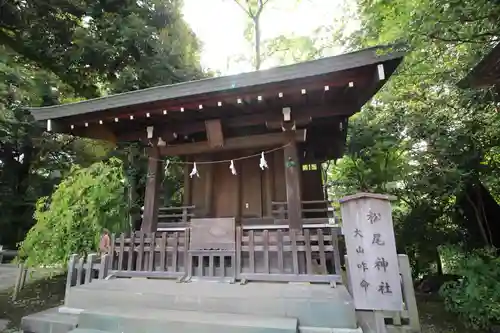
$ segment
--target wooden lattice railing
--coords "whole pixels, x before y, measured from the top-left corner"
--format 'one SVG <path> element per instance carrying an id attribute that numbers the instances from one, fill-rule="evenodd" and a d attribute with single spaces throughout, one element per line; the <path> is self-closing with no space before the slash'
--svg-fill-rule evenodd
<path id="1" fill-rule="evenodd" d="M 178 228 L 184 230 L 178 231 L 169 231 L 148 233 L 136 232 L 129 236 L 122 234 L 118 238 L 112 237 L 112 247 L 110 253 L 112 253 L 110 266 L 112 274 L 116 276 L 143 276 L 143 272 L 151 272 L 148 276 L 169 277 L 181 277 L 186 274 L 187 256 L 189 237 L 189 228 Z"/>
<path id="2" fill-rule="evenodd" d="M 278 226 L 273 230 L 253 230 L 249 228 L 238 228 L 237 233 L 237 252 L 240 262 L 239 266 L 240 271 L 237 277 L 248 280 L 283 281 L 332 282 L 341 282 L 340 255 L 338 245 L 339 228 L 305 228 L 301 230 L 283 229 Z"/>
<path id="3" fill-rule="evenodd" d="M 286 226 L 275 226 L 271 228 L 254 230 L 248 227 L 237 227 L 235 238 L 235 251 L 225 251 L 217 249 L 190 250 L 188 245 L 190 236 L 189 229 L 149 233 L 136 232 L 129 236 L 122 234 L 118 238 L 113 237 L 109 268 L 109 274 L 120 277 L 194 278 L 198 277 L 220 279 L 243 280 L 278 281 L 288 282 L 297 281 L 322 282 L 342 282 L 340 270 L 340 254 L 338 248 L 339 228 L 323 227 L 305 228 L 299 231 L 291 230 Z"/>

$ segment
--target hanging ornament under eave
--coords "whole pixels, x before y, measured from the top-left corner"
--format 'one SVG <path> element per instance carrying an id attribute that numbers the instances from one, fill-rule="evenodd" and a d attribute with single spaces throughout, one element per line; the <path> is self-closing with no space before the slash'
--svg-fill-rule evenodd
<path id="1" fill-rule="evenodd" d="M 262 171 L 263 170 L 268 168 L 268 166 L 266 159 L 265 161 L 264 151 L 263 153 L 262 151 L 259 165 Z"/>
<path id="2" fill-rule="evenodd" d="M 232 174 L 235 175 L 237 175 L 237 172 L 235 167 L 234 162 L 235 161 L 231 160 L 229 169 L 230 169 Z"/>
<path id="3" fill-rule="evenodd" d="M 195 176 L 199 177 L 198 178 L 200 177 L 197 169 L 196 162 L 193 163 L 193 168 L 189 176 L 191 177 L 189 178 L 193 178 Z"/>

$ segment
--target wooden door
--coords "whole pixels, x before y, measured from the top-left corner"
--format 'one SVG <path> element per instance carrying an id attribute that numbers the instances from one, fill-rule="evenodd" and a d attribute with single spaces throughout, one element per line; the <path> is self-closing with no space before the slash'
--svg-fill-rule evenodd
<path id="1" fill-rule="evenodd" d="M 215 217 L 236 217 L 238 214 L 239 203 L 238 186 L 238 178 L 241 175 L 234 175 L 230 172 L 228 164 L 224 163 L 217 163 L 213 165 L 214 169 L 213 182 L 213 191 L 214 213 Z"/>
<path id="2" fill-rule="evenodd" d="M 239 161 L 241 165 L 240 167 L 241 173 L 238 177 L 241 177 L 242 194 L 241 207 L 241 213 L 243 218 L 259 217 L 263 217 L 263 209 L 262 186 L 263 172 L 259 166 L 259 158 L 252 158 Z"/>

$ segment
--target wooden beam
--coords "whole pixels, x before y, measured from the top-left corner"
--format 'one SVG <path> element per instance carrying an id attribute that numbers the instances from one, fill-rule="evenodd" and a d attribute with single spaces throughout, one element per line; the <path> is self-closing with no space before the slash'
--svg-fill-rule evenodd
<path id="1" fill-rule="evenodd" d="M 299 126 L 309 123 L 313 118 L 322 118 L 343 115 L 350 116 L 360 108 L 355 101 L 351 104 L 347 103 L 336 105 L 326 105 L 312 106 L 296 108 L 292 107 L 292 119 Z M 227 128 L 238 128 L 263 124 L 267 124 L 268 128 L 280 128 L 283 121 L 282 109 L 281 109 L 248 115 L 238 115 L 236 114 L 232 117 L 222 120 L 222 125 Z M 168 142 L 173 138 L 172 134 L 176 133 L 180 135 L 189 135 L 195 133 L 206 131 L 206 121 L 198 121 L 189 123 L 181 124 L 155 125 L 155 131 L 164 141 Z M 142 129 L 138 131 L 133 130 L 120 134 L 119 140 L 124 141 L 133 140 L 146 137 L 146 131 Z"/>
<path id="2" fill-rule="evenodd" d="M 276 146 L 281 144 L 285 144 L 290 141 L 303 142 L 306 140 L 306 130 L 299 130 L 294 132 L 290 140 L 290 133 L 274 133 L 259 135 L 238 137 L 226 139 L 223 147 L 211 147 L 208 141 L 184 144 L 172 146 L 160 147 L 160 154 L 163 156 L 177 156 L 198 154 L 212 152 L 234 150 L 256 148 L 262 148 Z"/>
<path id="3" fill-rule="evenodd" d="M 143 222 L 142 220 L 141 230 L 145 232 L 155 232 L 157 228 L 159 203 L 159 199 L 162 170 L 162 163 L 160 159 L 159 149 L 155 147 L 148 150 L 149 155 L 147 177 L 144 204 Z"/>
<path id="4" fill-rule="evenodd" d="M 92 124 L 88 126 L 90 127 L 85 127 L 81 129 L 74 133 L 74 135 L 79 136 L 100 140 L 107 141 L 114 143 L 118 141 L 117 137 L 111 128 L 106 125 Z"/>
<path id="5" fill-rule="evenodd" d="M 214 120 L 209 120 L 205 121 L 205 124 L 208 141 L 211 148 L 222 147 L 224 144 L 224 139 L 221 122 L 220 119 L 212 119 Z"/>

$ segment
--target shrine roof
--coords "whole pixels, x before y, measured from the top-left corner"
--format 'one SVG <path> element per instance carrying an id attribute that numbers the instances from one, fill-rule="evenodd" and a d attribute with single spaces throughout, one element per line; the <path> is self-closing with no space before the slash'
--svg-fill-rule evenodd
<path id="1" fill-rule="evenodd" d="M 72 103 L 45 107 L 29 108 L 36 121 L 64 118 L 68 120 L 75 117 L 81 119 L 96 113 L 105 112 L 111 112 L 113 117 L 133 109 L 139 109 L 144 110 L 143 105 L 156 106 L 162 103 L 160 110 L 174 106 L 178 107 L 183 111 L 182 105 L 189 105 L 189 101 L 196 107 L 200 99 L 207 100 L 219 97 L 223 94 L 233 95 L 256 89 L 266 90 L 271 86 L 288 87 L 298 80 L 303 82 L 320 79 L 323 85 L 327 80 L 327 76 L 333 73 L 341 73 L 347 79 L 352 70 L 376 66 L 380 64 L 386 65 L 386 79 L 391 75 L 403 58 L 404 53 L 396 47 L 375 47 L 359 51 L 297 64 L 235 75 L 212 78 L 170 85 L 159 86 Z M 369 97 L 379 89 L 377 87 L 368 92 Z M 373 75 L 372 72 L 364 71 L 361 75 Z M 330 82 L 337 79 L 329 76 Z"/>

